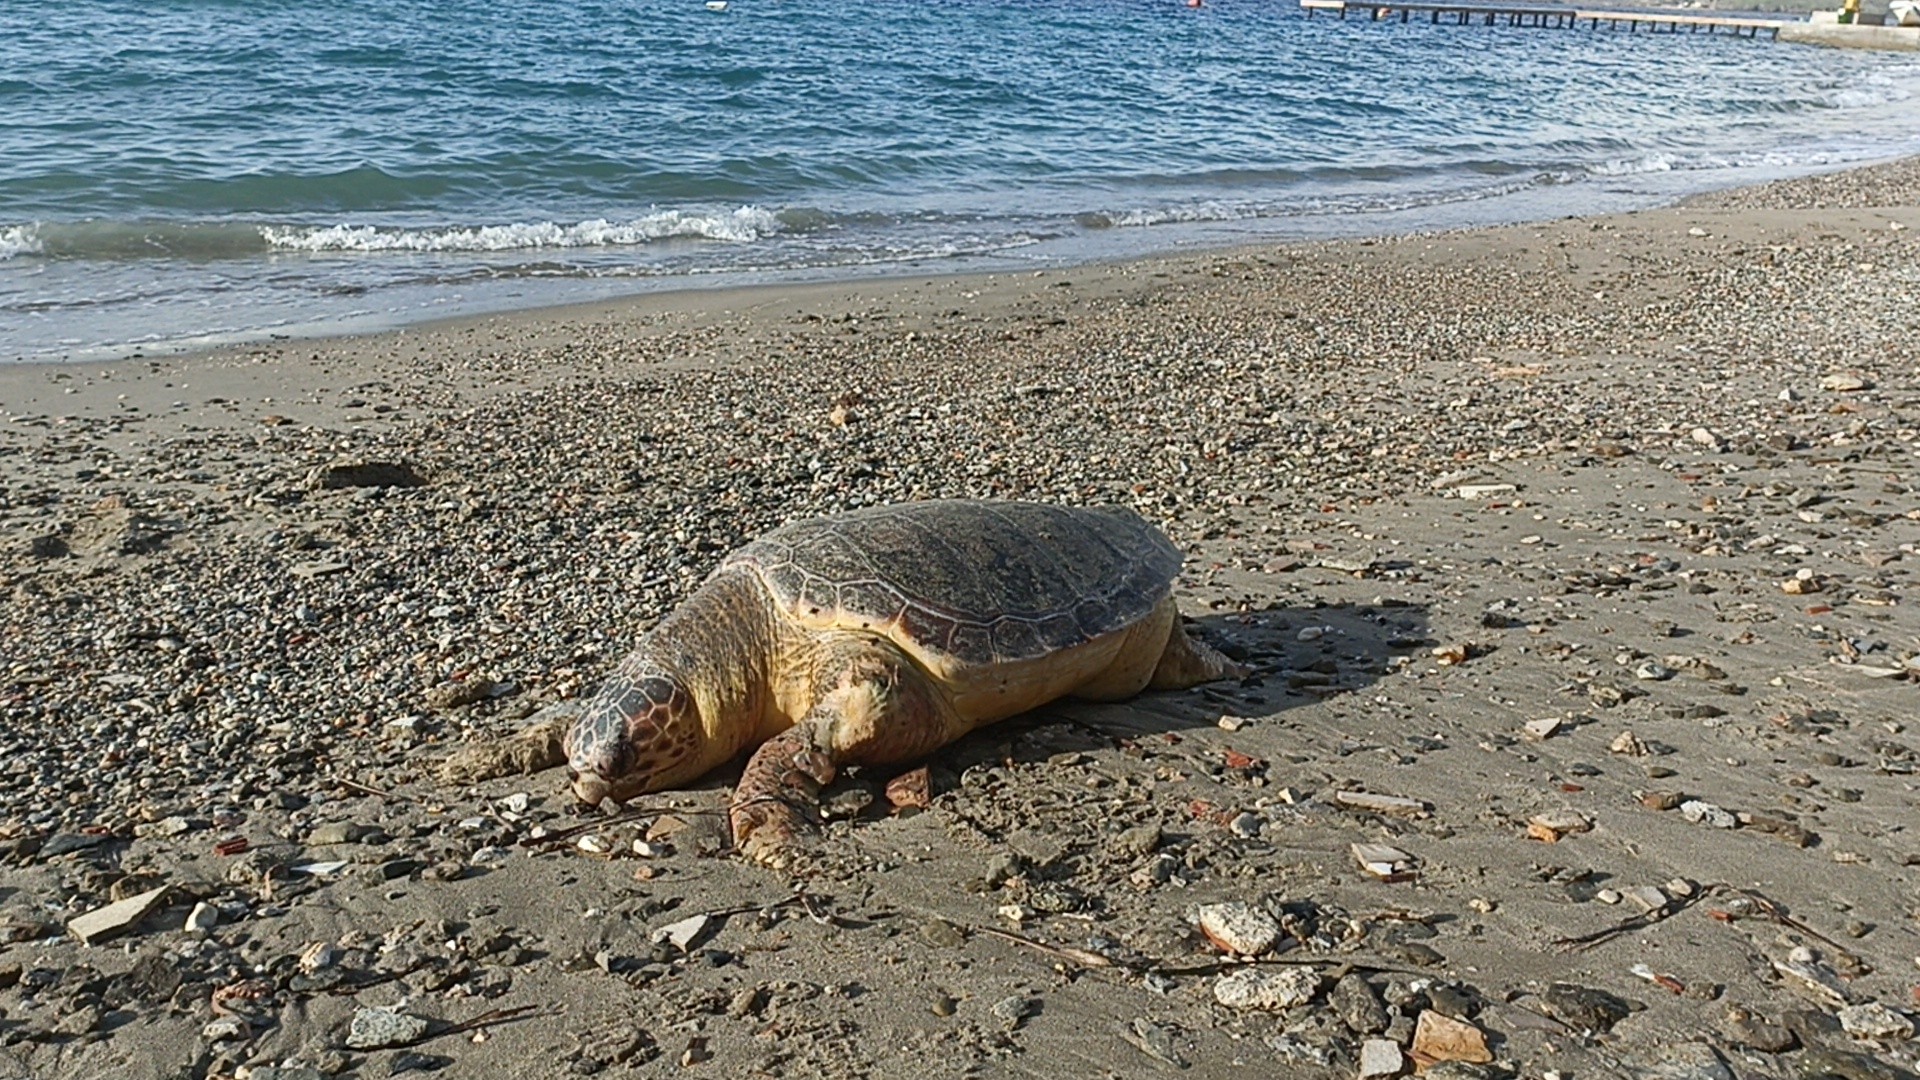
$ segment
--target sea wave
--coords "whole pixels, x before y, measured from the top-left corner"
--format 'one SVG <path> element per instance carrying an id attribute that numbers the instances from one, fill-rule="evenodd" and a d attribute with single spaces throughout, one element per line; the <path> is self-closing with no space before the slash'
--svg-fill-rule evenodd
<path id="1" fill-rule="evenodd" d="M 0 227 L 0 261 L 22 255 L 37 254 L 44 249 L 36 227 L 32 225 Z"/>
<path id="2" fill-rule="evenodd" d="M 484 226 L 420 229 L 344 224 L 325 227 L 261 226 L 260 234 L 270 247 L 282 250 L 317 252 L 483 252 L 551 248 L 568 248 L 640 245 L 675 238 L 704 239 L 745 244 L 784 230 L 783 222 L 774 212 L 748 205 L 728 211 L 708 212 L 665 210 L 622 221 L 595 219 L 565 225 L 551 221 Z"/>

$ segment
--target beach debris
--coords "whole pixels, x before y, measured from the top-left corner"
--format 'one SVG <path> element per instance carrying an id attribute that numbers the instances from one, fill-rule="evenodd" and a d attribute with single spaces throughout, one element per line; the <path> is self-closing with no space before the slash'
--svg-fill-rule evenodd
<path id="1" fill-rule="evenodd" d="M 666 942 L 685 953 L 693 943 L 705 934 L 713 921 L 711 917 L 705 914 L 698 914 L 655 928 L 649 935 L 649 940 L 656 943 Z"/>
<path id="2" fill-rule="evenodd" d="M 1345 808 L 1401 817 L 1418 818 L 1427 816 L 1432 808 L 1424 801 L 1405 797 L 1357 791 L 1335 791 L 1332 797 L 1334 802 Z"/>
<path id="3" fill-rule="evenodd" d="M 1632 974 L 1677 995 L 1685 992 L 1685 985 L 1675 977 L 1658 972 L 1646 963 L 1637 963 L 1629 969 Z"/>
<path id="4" fill-rule="evenodd" d="M 1272 949 L 1281 932 L 1280 924 L 1270 916 L 1246 903 L 1234 901 L 1200 906 L 1196 914 L 1196 921 L 1203 934 L 1214 945 L 1229 955 L 1252 957 L 1266 953 Z"/>
<path id="5" fill-rule="evenodd" d="M 425 1036 L 430 1026 L 428 1020 L 399 1011 L 399 1007 L 361 1008 L 352 1016 L 345 1042 L 349 1049 L 368 1050 L 389 1048 L 412 1044 Z"/>
<path id="6" fill-rule="evenodd" d="M 1415 876 L 1412 872 L 1414 856 L 1387 844 L 1364 842 L 1357 842 L 1350 845 L 1351 852 L 1363 870 L 1381 880 L 1390 883 L 1412 880 Z"/>
<path id="7" fill-rule="evenodd" d="M 327 860 L 297 865 L 290 867 L 291 872 L 319 876 L 336 873 L 349 865 L 349 860 Z"/>
<path id="8" fill-rule="evenodd" d="M 1411 1050 L 1416 1065 L 1422 1070 L 1441 1062 L 1453 1061 L 1485 1064 L 1494 1058 L 1487 1046 L 1484 1033 L 1475 1025 L 1443 1014 L 1433 1009 L 1427 1009 L 1420 1013 L 1415 1030 Z"/>
<path id="9" fill-rule="evenodd" d="M 89 945 L 124 931 L 138 923 L 156 907 L 170 887 L 162 885 L 95 909 L 69 920 L 66 930 L 83 944 Z"/>
<path id="10" fill-rule="evenodd" d="M 1359 1056 L 1358 1075 L 1362 1080 L 1375 1080 L 1399 1076 L 1406 1068 L 1406 1062 L 1400 1045 L 1392 1040 L 1383 1038 L 1371 1038 L 1362 1043 Z"/>
<path id="11" fill-rule="evenodd" d="M 1439 666 L 1454 666 L 1465 663 L 1473 654 L 1472 646 L 1465 643 L 1450 643 L 1434 647 L 1430 652 Z"/>
<path id="12" fill-rule="evenodd" d="M 1319 990 L 1322 975 L 1309 967 L 1270 968 L 1265 967 L 1242 967 L 1217 978 L 1213 990 L 1215 1000 L 1226 1007 L 1240 1009 L 1279 1010 L 1304 1004 L 1311 1000 Z"/>
<path id="13" fill-rule="evenodd" d="M 1774 970 L 1785 977 L 1789 986 L 1827 1007 L 1838 1009 L 1854 1003 L 1854 995 L 1840 979 L 1837 973 L 1823 962 L 1814 951 L 1803 946 L 1790 950 L 1787 959 L 1770 961 Z"/>
<path id="14" fill-rule="evenodd" d="M 1522 727 L 1524 737 L 1537 741 L 1543 741 L 1558 733 L 1566 723 L 1564 719 L 1553 717 L 1545 717 L 1527 721 Z"/>
<path id="15" fill-rule="evenodd" d="M 1836 1016 L 1846 1033 L 1858 1039 L 1885 1041 L 1899 1041 L 1912 1038 L 1916 1027 L 1908 1017 L 1877 1002 L 1866 1002 L 1837 1009 Z"/>
<path id="16" fill-rule="evenodd" d="M 1454 497 L 1469 500 L 1486 500 L 1515 494 L 1519 491 L 1517 485 L 1510 483 L 1482 483 L 1480 484 L 1464 484 L 1452 488 L 1451 493 Z"/>

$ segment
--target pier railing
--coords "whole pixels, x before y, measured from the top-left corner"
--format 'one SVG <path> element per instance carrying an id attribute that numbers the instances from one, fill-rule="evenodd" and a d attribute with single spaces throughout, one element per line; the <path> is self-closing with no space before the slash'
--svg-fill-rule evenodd
<path id="1" fill-rule="evenodd" d="M 1596 30 L 1604 26 L 1636 32 L 1644 25 L 1650 32 L 1705 32 L 1725 31 L 1750 38 L 1766 31 L 1776 36 L 1782 27 L 1798 20 L 1643 11 L 1599 10 L 1559 6 L 1538 6 L 1386 0 L 1370 4 L 1348 0 L 1300 0 L 1309 17 L 1320 11 L 1336 12 L 1344 20 L 1350 11 L 1366 14 L 1372 22 L 1395 19 L 1403 23 L 1423 15 L 1432 23 L 1499 25 L 1572 29 L 1584 23 Z"/>

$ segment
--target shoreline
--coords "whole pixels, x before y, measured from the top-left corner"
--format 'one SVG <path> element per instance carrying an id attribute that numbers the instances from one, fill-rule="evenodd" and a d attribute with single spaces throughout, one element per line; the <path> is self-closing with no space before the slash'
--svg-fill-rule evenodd
<path id="1" fill-rule="evenodd" d="M 1757 1077 L 1915 1069 L 1901 1025 L 1920 931 L 1907 914 L 1915 881 L 1912 691 L 1920 671 L 1920 384 L 1911 312 L 1920 306 L 1920 158 L 1696 197 L 1671 208 L 1450 233 L 1274 245 L 1036 272 L 682 294 L 459 320 L 383 334 L 113 362 L 0 366 L 0 770 L 1 1075 L 335 1077 L 586 1074 L 1061 1076 L 1171 1067 L 1208 1079 L 1265 1071 L 1350 1080 L 1363 1056 L 1408 1055 L 1441 1020 L 1472 1026 L 1501 1075 Z M 578 812 L 553 772 L 450 789 L 434 773 L 445 755 L 588 690 L 728 549 L 780 521 L 884 500 L 991 496 L 1134 506 L 1190 555 L 1175 592 L 1198 631 L 1257 665 L 1260 679 L 1111 704 L 1063 703 L 979 732 L 932 758 L 928 809 L 888 815 L 882 769 L 842 777 L 801 906 L 790 881 L 726 855 L 726 773 L 640 802 L 644 820 Z M 1282 920 L 1301 1002 L 1248 1009 L 1219 987 L 1238 971 L 1193 925 L 1196 905 L 1240 902 Z M 72 917 L 165 886 L 117 940 L 85 948 L 66 929 Z M 1356 864 L 1353 844 L 1389 844 L 1407 867 L 1382 877 Z M 705 936 L 680 950 L 651 933 L 700 913 Z M 1355 809 L 1351 792 L 1396 796 L 1406 816 Z"/>
<path id="2" fill-rule="evenodd" d="M 231 332 L 227 341 L 193 342 L 185 339 L 87 348 L 108 355 L 67 358 L 50 349 L 0 362 L 0 368 L 19 365 L 96 365 L 352 339 L 517 314 L 625 304 L 656 306 L 652 298 L 801 290 L 917 279 L 1070 271 L 1078 267 L 1231 254 L 1274 246 L 1448 234 L 1676 206 L 1698 197 L 1755 183 L 1723 178 L 1702 189 L 1691 182 L 1693 169 L 1650 168 L 1613 175 L 1596 173 L 1571 186 L 1537 184 L 1398 208 L 1308 213 L 1268 218 L 1205 220 L 1107 228 L 966 256 L 767 270 L 716 270 L 621 279 L 586 276 L 406 288 L 396 291 L 421 302 L 437 293 L 463 295 L 472 288 L 522 290 L 541 295 L 456 299 L 466 310 L 440 315 L 423 310 L 321 316 L 329 322 L 316 328 L 282 325 Z M 1905 154 L 1833 162 L 1739 166 L 1762 184 L 1802 179 L 1894 163 Z M 1574 190 L 1581 191 L 1578 211 L 1568 215 L 1563 200 Z"/>

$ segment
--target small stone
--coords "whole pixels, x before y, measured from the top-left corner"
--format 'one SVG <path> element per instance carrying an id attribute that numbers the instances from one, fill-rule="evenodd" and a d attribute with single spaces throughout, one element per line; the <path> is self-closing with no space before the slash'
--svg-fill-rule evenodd
<path id="1" fill-rule="evenodd" d="M 1312 999 L 1319 989 L 1321 978 L 1317 972 L 1305 967 L 1277 969 L 1246 967 L 1221 976 L 1214 982 L 1214 996 L 1219 1003 L 1231 1008 L 1246 1009 L 1278 1010 L 1304 1004 Z"/>
<path id="2" fill-rule="evenodd" d="M 1389 1022 L 1389 1017 L 1378 995 L 1364 977 L 1350 972 L 1338 980 L 1328 994 L 1328 1004 L 1334 1015 L 1354 1033 L 1360 1035 L 1375 1035 L 1385 1030 Z"/>
<path id="3" fill-rule="evenodd" d="M 1640 757 L 1646 756 L 1649 752 L 1648 746 L 1631 731 L 1624 731 L 1609 744 L 1609 751 L 1618 755 Z"/>
<path id="4" fill-rule="evenodd" d="M 350 1022 L 345 1044 L 351 1049 L 366 1050 L 389 1048 L 411 1043 L 423 1037 L 428 1031 L 429 1023 L 426 1019 L 410 1015 L 391 1008 L 364 1008 L 357 1011 Z"/>
<path id="5" fill-rule="evenodd" d="M 1858 374 L 1847 372 L 1835 372 L 1822 377 L 1819 384 L 1823 390 L 1834 392 L 1853 392 L 1871 388 L 1870 381 Z"/>
<path id="6" fill-rule="evenodd" d="M 1405 1070 L 1406 1064 L 1400 1046 L 1391 1040 L 1376 1038 L 1366 1040 L 1360 1048 L 1358 1076 L 1365 1080 L 1373 1080 L 1398 1076 Z"/>
<path id="7" fill-rule="evenodd" d="M 1593 821 L 1584 814 L 1570 809 L 1563 809 L 1534 815 L 1528 821 L 1528 835 L 1547 843 L 1554 843 L 1566 835 L 1591 831 Z"/>
<path id="8" fill-rule="evenodd" d="M 1690 822 L 1707 825 L 1714 828 L 1729 829 L 1734 828 L 1738 823 L 1736 816 L 1716 805 L 1695 799 L 1682 802 L 1679 806 L 1680 813 Z"/>
<path id="9" fill-rule="evenodd" d="M 1868 1002 L 1839 1009 L 1836 1015 L 1846 1033 L 1856 1038 L 1885 1041 L 1899 1041 L 1911 1038 L 1915 1029 L 1911 1020 L 1877 1002 Z"/>
<path id="10" fill-rule="evenodd" d="M 1737 1048 L 1754 1050 L 1762 1053 L 1777 1054 L 1789 1051 L 1798 1045 L 1798 1039 L 1789 1028 L 1741 1009 L 1731 1009 L 1722 1022 L 1722 1030 L 1731 1045 Z"/>
<path id="11" fill-rule="evenodd" d="M 936 917 L 929 919 L 920 925 L 920 937 L 928 944 L 937 948 L 955 948 L 965 944 L 966 934 L 951 922 Z"/>
<path id="12" fill-rule="evenodd" d="M 307 846 L 328 846 L 346 844 L 356 842 L 370 831 L 368 827 L 345 822 L 333 822 L 317 826 L 309 831 L 306 840 Z"/>
<path id="13" fill-rule="evenodd" d="M 1605 1033 L 1634 1011 L 1632 1003 L 1607 992 L 1574 984 L 1555 983 L 1550 985 L 1543 996 L 1548 1013 L 1578 1030 Z"/>
<path id="14" fill-rule="evenodd" d="M 1116 835 L 1110 843 L 1115 853 L 1123 857 L 1142 857 L 1157 850 L 1163 841 L 1162 831 L 1157 824 L 1147 824 L 1127 829 Z"/>
<path id="15" fill-rule="evenodd" d="M 1414 1060 L 1424 1067 L 1436 1062 L 1449 1061 L 1483 1063 L 1493 1060 L 1482 1032 L 1473 1024 L 1447 1016 L 1430 1008 L 1419 1015 L 1412 1045 Z"/>
<path id="16" fill-rule="evenodd" d="M 190 934 L 205 935 L 218 925 L 219 919 L 218 909 L 204 901 L 196 903 L 187 917 L 183 929 Z"/>
<path id="17" fill-rule="evenodd" d="M 1012 995 L 997 1002 L 991 1009 L 992 1014 L 1003 1022 L 1010 1030 L 1018 1028 L 1027 1019 L 1039 1013 L 1041 1006 L 1039 999 L 1023 995 Z"/>

